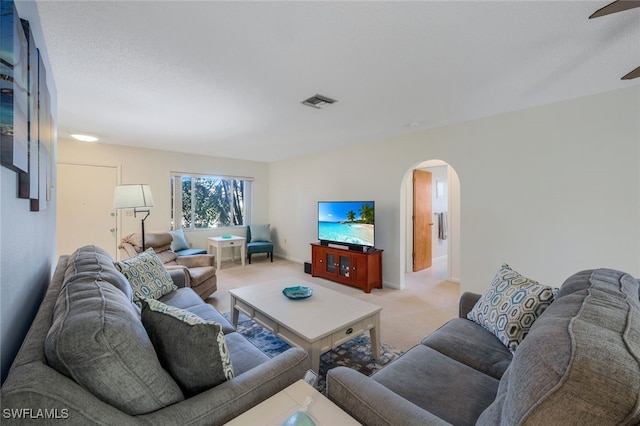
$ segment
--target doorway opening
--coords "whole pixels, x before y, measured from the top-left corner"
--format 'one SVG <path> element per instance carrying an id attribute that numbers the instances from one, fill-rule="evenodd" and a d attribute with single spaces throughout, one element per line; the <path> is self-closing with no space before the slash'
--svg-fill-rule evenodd
<path id="1" fill-rule="evenodd" d="M 405 282 L 444 280 L 459 282 L 460 272 L 460 185 L 458 175 L 449 164 L 441 160 L 430 160 L 416 164 L 406 172 L 401 191 L 401 272 L 401 288 L 405 288 Z"/>

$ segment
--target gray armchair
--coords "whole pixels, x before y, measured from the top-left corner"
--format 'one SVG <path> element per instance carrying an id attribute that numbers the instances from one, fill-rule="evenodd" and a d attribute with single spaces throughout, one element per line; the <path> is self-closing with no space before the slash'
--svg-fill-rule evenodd
<path id="1" fill-rule="evenodd" d="M 217 290 L 217 280 L 215 264 L 215 256 L 206 254 L 182 256 L 178 256 L 171 248 L 173 237 L 169 232 L 154 232 L 150 233 L 145 233 L 145 249 L 153 248 L 167 270 L 176 269 L 182 269 L 187 277 L 187 287 L 191 287 L 202 299 L 206 299 Z M 135 233 L 124 237 L 119 246 L 122 259 L 126 259 L 137 255 L 142 252 L 141 233 Z"/>
<path id="2" fill-rule="evenodd" d="M 269 224 L 265 225 L 251 225 L 247 226 L 246 251 L 249 264 L 251 263 L 252 254 L 261 253 L 266 253 L 268 258 L 269 256 L 272 263 L 273 261 L 273 244 L 271 240 Z"/>

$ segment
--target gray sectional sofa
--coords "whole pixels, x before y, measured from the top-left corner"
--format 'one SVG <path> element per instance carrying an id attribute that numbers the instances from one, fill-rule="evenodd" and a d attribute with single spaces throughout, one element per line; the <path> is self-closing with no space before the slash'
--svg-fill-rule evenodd
<path id="1" fill-rule="evenodd" d="M 344 366 L 333 369 L 328 372 L 327 389 L 329 398 L 365 425 L 472 425 L 640 425 L 640 293 L 638 281 L 623 272 L 606 269 L 579 272 L 566 280 L 552 302 L 535 321 L 513 354 L 494 334 L 467 318 L 467 314 L 474 306 L 481 295 L 463 294 L 460 301 L 460 317 L 447 323 L 399 358 L 369 378 Z"/>
<path id="2" fill-rule="evenodd" d="M 293 348 L 273 358 L 268 357 L 237 333 L 232 325 L 210 305 L 206 304 L 192 289 L 184 287 L 185 277 L 181 270 L 170 272 L 177 289 L 158 299 L 168 305 L 184 309 L 206 320 L 220 323 L 234 372 L 233 378 L 194 395 L 186 394 L 168 372 L 162 367 L 142 322 L 139 309 L 133 302 L 132 291 L 126 278 L 116 269 L 110 256 L 103 250 L 94 246 L 85 246 L 69 256 L 61 257 L 38 313 L 0 391 L 1 424 L 23 423 L 85 425 L 214 425 L 223 424 L 303 377 L 309 366 L 308 354 L 300 348 Z M 200 362 L 194 354 L 193 363 Z"/>

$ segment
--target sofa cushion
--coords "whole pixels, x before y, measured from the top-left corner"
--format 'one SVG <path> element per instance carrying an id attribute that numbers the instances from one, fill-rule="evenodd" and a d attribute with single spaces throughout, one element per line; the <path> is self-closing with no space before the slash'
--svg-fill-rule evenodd
<path id="1" fill-rule="evenodd" d="M 452 359 L 429 347 L 422 345 L 417 345 L 387 366 L 374 374 L 372 379 L 416 405 L 430 412 L 449 423 L 457 425 L 473 425 L 480 414 L 494 401 L 499 384 L 498 380 Z"/>
<path id="2" fill-rule="evenodd" d="M 181 387 L 186 396 L 190 396 L 211 388 L 234 377 L 234 373 L 222 328 L 219 323 L 206 321 L 191 312 L 182 309 L 169 306 L 156 300 L 148 299 L 143 302 L 142 321 L 156 350 L 161 363 Z"/>
<path id="3" fill-rule="evenodd" d="M 508 264 L 503 264 L 496 274 L 489 288 L 481 297 L 466 317 L 477 323 L 497 336 L 503 344 L 513 352 L 527 335 L 532 324 L 553 301 L 554 295 L 554 289 L 527 278 L 510 268 Z"/>
<path id="4" fill-rule="evenodd" d="M 189 308 L 188 307 L 188 311 L 192 312 L 207 321 L 214 321 L 218 323 L 222 326 L 223 333 L 228 334 L 236 331 L 236 328 L 220 313 L 212 306 L 204 302 L 203 304 Z"/>
<path id="5" fill-rule="evenodd" d="M 167 247 L 159 251 L 155 251 L 162 264 L 176 264 L 176 260 L 178 257 L 178 255 Z"/>
<path id="6" fill-rule="evenodd" d="M 157 253 L 158 252 L 170 249 L 173 238 L 168 232 L 145 232 L 145 247 L 147 248 L 153 247 Z M 123 237 L 121 244 L 130 244 L 138 254 L 142 252 L 142 233 L 134 233 Z"/>
<path id="7" fill-rule="evenodd" d="M 107 251 L 94 245 L 88 245 L 79 248 L 68 257 L 64 277 L 64 285 L 74 281 L 83 279 L 86 277 L 100 277 L 103 282 L 110 284 L 122 291 L 129 299 L 133 301 L 133 294 L 131 286 L 125 276 L 114 267 L 113 263 L 113 259 Z"/>
<path id="8" fill-rule="evenodd" d="M 189 248 L 189 245 L 185 237 L 184 232 L 182 228 L 179 229 L 168 231 L 173 238 L 170 246 L 172 251 L 176 252 L 180 250 L 184 250 Z"/>
<path id="9" fill-rule="evenodd" d="M 134 300 L 138 306 L 141 306 L 141 301 L 148 298 L 157 299 L 168 293 L 178 290 L 169 274 L 158 257 L 152 249 L 149 249 L 138 255 L 128 259 L 119 261 L 115 263 L 116 268 L 127 278 L 133 290 Z"/>
<path id="10" fill-rule="evenodd" d="M 224 333 L 228 334 L 236 331 L 235 327 L 221 314 L 211 305 L 204 302 L 191 288 L 180 288 L 176 291 L 168 294 L 160 298 L 159 301 L 172 306 L 190 311 L 207 321 L 215 321 L 221 325 Z"/>
<path id="11" fill-rule="evenodd" d="M 234 373 L 238 376 L 264 363 L 269 360 L 269 357 L 261 351 L 244 337 L 236 332 L 228 334 L 224 336 L 227 344 L 230 356 L 232 360 L 234 368 Z"/>
<path id="12" fill-rule="evenodd" d="M 432 348 L 445 355 L 499 380 L 506 370 L 511 362 L 513 355 L 500 341 L 495 335 L 479 325 L 467 319 L 461 318 L 451 320 L 427 337 L 421 343 Z"/>
<path id="13" fill-rule="evenodd" d="M 179 308 L 189 310 L 191 307 L 203 305 L 206 303 L 190 288 L 180 288 L 175 291 L 168 293 L 164 295 L 160 298 L 158 300 L 166 304 Z"/>
<path id="14" fill-rule="evenodd" d="M 182 392 L 173 379 L 161 366 L 151 342 L 140 320 L 138 312 L 125 294 L 109 282 L 104 281 L 105 274 L 97 271 L 92 277 L 85 271 L 81 277 L 73 276 L 62 288 L 57 298 L 53 313 L 53 322 L 45 340 L 44 351 L 48 364 L 59 372 L 69 377 L 105 402 L 130 415 L 146 414 L 185 399 Z"/>
<path id="15" fill-rule="evenodd" d="M 207 252 L 205 249 L 191 248 L 187 248 L 189 249 L 178 250 L 174 253 L 178 256 L 189 256 L 203 254 L 207 254 Z"/>
<path id="16" fill-rule="evenodd" d="M 640 306 L 637 281 L 623 272 L 605 269 L 576 273 L 564 283 L 555 301 L 535 323 L 514 356 L 512 363 L 502 379 L 496 400 L 479 419 L 478 425 L 513 424 L 549 424 L 549 418 L 556 424 L 602 425 L 607 424 L 640 424 Z"/>

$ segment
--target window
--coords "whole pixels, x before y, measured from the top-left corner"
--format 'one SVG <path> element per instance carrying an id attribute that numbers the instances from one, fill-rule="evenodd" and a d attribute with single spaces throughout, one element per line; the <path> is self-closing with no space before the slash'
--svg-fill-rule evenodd
<path id="1" fill-rule="evenodd" d="M 185 229 L 201 229 L 238 226 L 249 224 L 248 216 L 250 200 L 251 178 L 226 177 L 179 173 L 172 173 L 171 178 L 172 212 L 172 226 L 174 230 L 181 227 Z"/>

